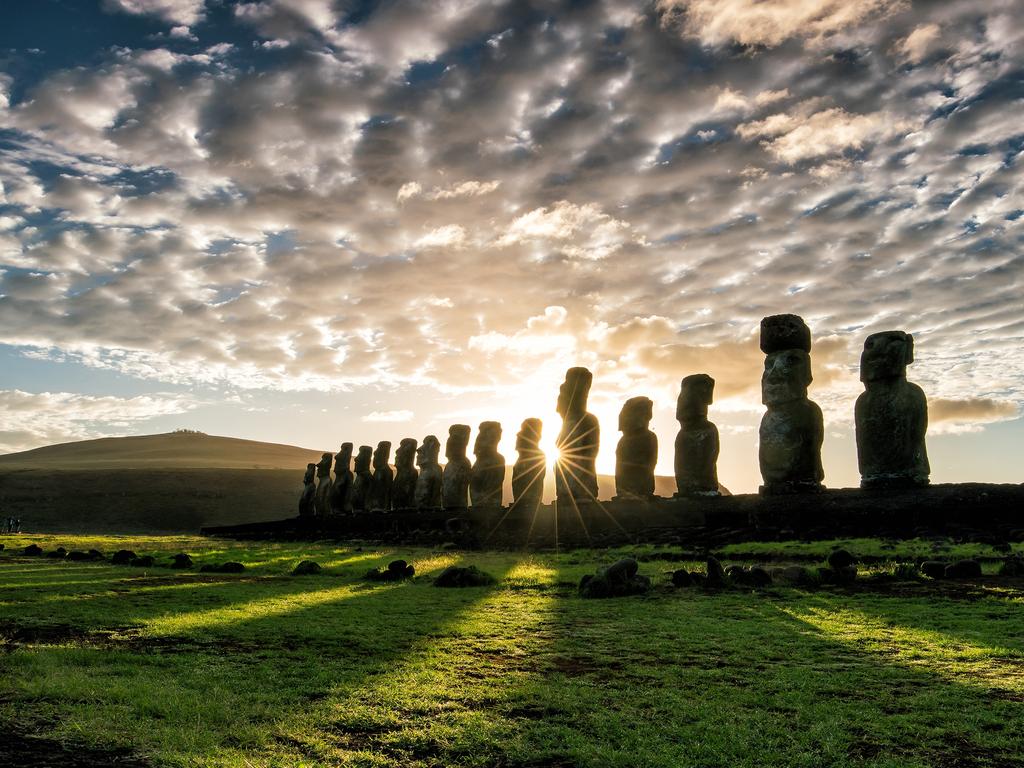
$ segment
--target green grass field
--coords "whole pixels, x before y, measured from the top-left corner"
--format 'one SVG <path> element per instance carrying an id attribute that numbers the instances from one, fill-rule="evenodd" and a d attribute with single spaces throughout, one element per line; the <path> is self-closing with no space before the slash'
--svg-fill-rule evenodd
<path id="1" fill-rule="evenodd" d="M 1024 580 L 989 575 L 970 583 L 893 578 L 891 563 L 864 568 L 854 586 L 809 589 L 727 590 L 671 589 L 668 573 L 680 563 L 641 562 L 656 586 L 648 596 L 594 601 L 576 597 L 578 578 L 626 551 L 650 555 L 649 549 L 539 555 L 366 548 L 328 544 L 244 544 L 186 537 L 6 536 L 0 559 L 0 733 L 38 736 L 76 746 L 129 749 L 143 764 L 178 766 L 808 766 L 1019 766 L 1024 764 Z M 11 553 L 29 543 L 112 552 L 122 547 L 165 558 L 179 550 L 191 553 L 198 568 L 188 572 L 24 558 Z M 475 564 L 499 578 L 493 587 L 445 590 L 432 587 L 432 577 L 450 563 Z M 372 585 L 360 579 L 367 569 L 402 556 L 418 569 L 413 582 Z M 895 544 L 852 542 L 898 559 L 937 549 L 930 541 Z M 759 545 L 762 556 L 827 554 L 829 543 L 810 545 Z M 199 564 L 241 560 L 249 569 L 241 575 L 199 574 Z M 309 557 L 325 567 L 319 576 L 291 577 L 292 566 Z M 944 554 L 993 554 L 974 544 Z"/>

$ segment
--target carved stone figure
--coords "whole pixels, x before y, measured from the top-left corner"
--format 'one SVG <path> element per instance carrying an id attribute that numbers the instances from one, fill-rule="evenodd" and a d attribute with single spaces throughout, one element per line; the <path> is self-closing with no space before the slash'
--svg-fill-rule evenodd
<path id="1" fill-rule="evenodd" d="M 419 473 L 415 487 L 415 505 L 417 509 L 422 510 L 440 509 L 442 505 L 442 470 L 438 462 L 440 447 L 439 440 L 433 435 L 427 435 L 416 452 L 416 462 L 419 468 Z"/>
<path id="2" fill-rule="evenodd" d="M 675 442 L 675 474 L 679 496 L 719 496 L 717 466 L 720 447 L 718 427 L 707 419 L 708 406 L 713 402 L 715 380 L 707 374 L 693 374 L 682 379 L 677 405 L 676 418 L 681 427 Z"/>
<path id="3" fill-rule="evenodd" d="M 824 433 L 822 413 L 819 407 L 807 398 L 807 388 L 812 380 L 810 360 L 810 333 L 802 319 L 794 315 L 780 315 L 763 319 L 761 325 L 761 350 L 766 352 L 765 366 L 762 378 L 762 402 L 768 407 L 760 425 L 759 463 L 764 483 L 760 491 L 765 494 L 820 491 L 824 473 L 821 460 L 821 448 Z"/>
<path id="4" fill-rule="evenodd" d="M 518 456 L 513 468 L 512 479 L 512 488 L 514 504 L 518 507 L 523 507 L 531 511 L 536 509 L 542 501 L 544 481 L 546 474 L 546 458 L 539 445 L 542 433 L 542 420 L 535 418 L 528 418 L 523 421 L 517 436 L 516 449 Z"/>
<path id="5" fill-rule="evenodd" d="M 372 460 L 373 466 L 373 476 L 370 495 L 367 506 L 372 512 L 389 512 L 391 508 L 394 473 L 389 464 L 391 449 L 391 441 L 381 441 L 374 452 Z"/>
<path id="6" fill-rule="evenodd" d="M 320 461 L 317 466 L 317 479 L 318 483 L 314 500 L 314 512 L 317 517 L 328 517 L 330 510 L 330 506 L 329 501 L 332 483 L 331 474 L 331 469 L 333 458 L 332 454 L 328 453 L 323 453 Z"/>
<path id="7" fill-rule="evenodd" d="M 564 382 L 560 387 L 556 410 L 564 421 L 556 442 L 559 452 L 559 457 L 556 466 L 556 494 L 559 502 L 597 501 L 598 486 L 595 462 L 599 447 L 599 424 L 596 417 L 587 412 L 587 402 L 593 374 L 586 368 L 574 367 L 567 370 Z"/>
<path id="8" fill-rule="evenodd" d="M 329 503 L 331 514 L 336 516 L 341 515 L 347 515 L 352 513 L 352 505 L 351 498 L 352 492 L 353 474 L 351 470 L 351 463 L 353 448 L 352 442 L 341 443 L 339 453 L 334 456 L 334 469 L 335 477 L 330 494 Z"/>
<path id="9" fill-rule="evenodd" d="M 309 518 L 315 515 L 314 500 L 316 492 L 315 476 L 317 465 L 313 463 L 308 463 L 303 480 L 304 486 L 299 502 L 299 516 L 303 518 Z"/>
<path id="10" fill-rule="evenodd" d="M 362 445 L 359 450 L 354 462 L 354 475 L 351 499 L 353 510 L 357 513 L 367 512 L 370 508 L 368 504 L 373 482 L 373 475 L 371 469 L 373 450 L 370 446 Z"/>
<path id="11" fill-rule="evenodd" d="M 478 433 L 474 446 L 475 463 L 473 464 L 470 485 L 470 504 L 475 507 L 501 507 L 504 481 L 506 470 L 505 458 L 497 451 L 502 434 L 502 428 L 500 422 L 486 421 L 479 425 Z"/>
<path id="12" fill-rule="evenodd" d="M 443 473 L 442 498 L 444 509 L 468 508 L 468 490 L 472 473 L 472 467 L 466 455 L 471 428 L 466 425 L 452 425 L 449 430 L 449 435 L 446 445 L 445 452 L 447 460 Z"/>
<path id="13" fill-rule="evenodd" d="M 392 491 L 392 505 L 394 509 L 410 509 L 415 507 L 415 490 L 417 482 L 418 473 L 414 465 L 417 452 L 417 440 L 410 438 L 404 438 L 395 452 L 395 476 Z"/>
<path id="14" fill-rule="evenodd" d="M 925 435 L 927 428 L 927 399 L 920 387 L 906 380 L 906 368 L 913 360 L 913 336 L 902 331 L 885 331 L 868 336 L 864 344 L 860 367 L 860 377 L 866 389 L 857 399 L 855 409 L 856 440 L 862 488 L 920 486 L 929 484 L 930 468 L 925 445 Z"/>
<path id="15" fill-rule="evenodd" d="M 623 433 L 616 447 L 616 469 L 615 473 L 616 499 L 653 498 L 655 485 L 654 474 L 658 451 L 657 437 L 649 428 L 653 415 L 653 403 L 648 397 L 634 397 L 627 400 L 620 411 L 618 423 L 619 430 Z"/>

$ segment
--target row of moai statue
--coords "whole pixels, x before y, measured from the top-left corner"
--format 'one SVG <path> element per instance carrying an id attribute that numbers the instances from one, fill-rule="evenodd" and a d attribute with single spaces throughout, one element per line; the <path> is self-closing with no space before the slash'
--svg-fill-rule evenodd
<path id="1" fill-rule="evenodd" d="M 299 515 L 323 517 L 375 511 L 453 509 L 501 507 L 506 466 L 498 447 L 503 430 L 497 421 L 480 423 L 472 464 L 466 456 L 471 429 L 469 425 L 450 426 L 443 469 L 438 462 L 440 440 L 429 434 L 418 447 L 414 438 L 403 439 L 395 453 L 395 470 L 389 466 L 391 442 L 379 442 L 377 449 L 361 445 L 351 470 L 353 445 L 345 442 L 336 456 L 325 452 L 319 464 L 308 464 Z M 759 428 L 759 461 L 765 495 L 820 491 L 824 477 L 821 458 L 824 427 L 821 409 L 809 399 L 811 334 L 807 324 L 797 315 L 776 315 L 762 319 L 759 344 L 766 357 L 761 385 L 765 413 Z M 920 486 L 929 483 L 929 466 L 926 452 L 927 402 L 922 389 L 906 380 L 906 366 L 913 361 L 913 337 L 901 331 L 885 331 L 866 338 L 859 373 L 865 389 L 855 404 L 855 425 L 858 460 L 863 488 Z M 598 419 L 586 410 L 593 377 L 587 368 L 570 367 L 560 388 L 556 409 L 563 421 L 556 443 L 559 454 L 555 467 L 556 496 L 559 502 L 586 503 L 597 501 L 598 487 L 596 465 L 600 434 Z M 676 413 L 680 428 L 675 441 L 676 497 L 718 496 L 717 460 L 720 448 L 717 426 L 707 419 L 716 381 L 702 372 L 682 378 Z M 627 399 L 618 417 L 622 436 L 616 447 L 615 500 L 653 498 L 659 440 L 650 428 L 654 403 L 645 396 Z M 542 420 L 531 418 L 523 421 L 515 443 L 518 456 L 512 475 L 513 505 L 535 509 L 541 502 L 547 462 L 540 446 Z"/>

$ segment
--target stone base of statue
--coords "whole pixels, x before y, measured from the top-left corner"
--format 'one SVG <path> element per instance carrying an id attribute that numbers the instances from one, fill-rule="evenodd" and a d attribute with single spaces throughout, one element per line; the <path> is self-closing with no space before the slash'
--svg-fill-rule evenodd
<path id="1" fill-rule="evenodd" d="M 758 493 L 763 496 L 777 496 L 821 493 L 826 490 L 823 484 L 813 481 L 783 481 L 759 486 Z"/>
<path id="2" fill-rule="evenodd" d="M 871 476 L 863 476 L 860 483 L 861 489 L 904 489 L 925 487 L 931 483 L 928 476 L 897 474 L 880 474 Z"/>
<path id="3" fill-rule="evenodd" d="M 703 486 L 695 486 L 691 488 L 685 487 L 673 494 L 673 498 L 679 499 L 682 498 L 709 498 L 720 497 L 722 493 L 717 489 L 708 489 Z"/>

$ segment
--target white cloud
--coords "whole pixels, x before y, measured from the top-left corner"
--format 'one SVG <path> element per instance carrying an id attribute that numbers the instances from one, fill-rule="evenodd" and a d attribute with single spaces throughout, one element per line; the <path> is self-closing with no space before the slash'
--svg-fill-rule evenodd
<path id="1" fill-rule="evenodd" d="M 167 22 L 186 27 L 192 26 L 204 17 L 205 9 L 205 0 L 104 0 L 104 8 L 110 11 L 119 11 L 137 15 L 151 15 L 156 16 Z"/>
<path id="2" fill-rule="evenodd" d="M 517 244 L 529 244 L 548 245 L 573 258 L 597 260 L 606 258 L 630 242 L 641 243 L 642 239 L 633 232 L 629 223 L 614 218 L 604 213 L 597 204 L 591 203 L 579 205 L 563 200 L 550 207 L 540 207 L 518 217 L 511 222 L 497 243 L 501 247 Z"/>
<path id="3" fill-rule="evenodd" d="M 403 423 L 411 421 L 414 417 L 414 413 L 409 410 L 394 410 L 390 411 L 374 411 L 361 417 L 363 422 L 384 423 Z"/>
<path id="4" fill-rule="evenodd" d="M 938 24 L 932 23 L 916 27 L 899 45 L 898 50 L 912 63 L 917 63 L 922 60 L 932 47 L 933 43 L 938 40 L 941 30 Z"/>
<path id="5" fill-rule="evenodd" d="M 465 245 L 467 237 L 465 229 L 459 225 L 451 224 L 438 227 L 419 237 L 413 244 L 413 249 L 450 248 L 459 248 Z"/>

